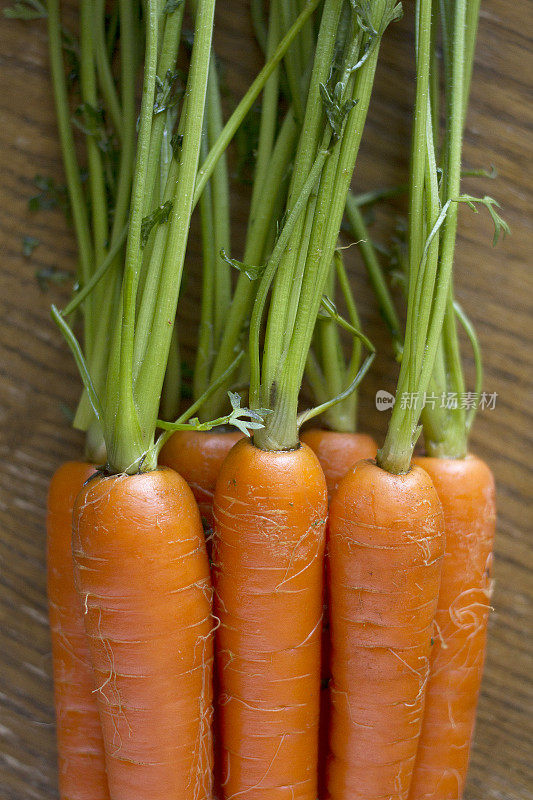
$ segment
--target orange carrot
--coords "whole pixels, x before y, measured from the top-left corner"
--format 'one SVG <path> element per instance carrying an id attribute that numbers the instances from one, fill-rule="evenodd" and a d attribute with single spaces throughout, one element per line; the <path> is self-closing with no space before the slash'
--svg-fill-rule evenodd
<path id="1" fill-rule="evenodd" d="M 198 505 L 203 523 L 212 529 L 213 521 L 213 500 L 216 482 L 221 467 L 225 457 L 231 448 L 243 435 L 239 431 L 223 432 L 178 431 L 171 436 L 162 449 L 159 458 L 159 463 L 172 469 L 182 476 L 191 488 Z"/>
<path id="2" fill-rule="evenodd" d="M 327 799 L 332 800 L 407 800 L 422 721 L 425 687 L 428 678 L 432 627 L 437 601 L 444 544 L 442 508 L 429 476 L 420 467 L 414 466 L 405 474 L 390 474 L 368 459 L 355 465 L 340 483 L 330 505 L 329 538 L 329 601 L 331 624 L 331 693 L 330 752 L 327 771 Z"/>
<path id="3" fill-rule="evenodd" d="M 360 460 L 376 456 L 377 444 L 371 436 L 359 433 L 334 431 L 316 428 L 309 428 L 301 433 L 301 441 L 307 444 L 317 455 L 325 476 L 330 499 L 339 482 L 352 466 Z M 319 749 L 319 796 L 323 796 L 325 785 L 325 774 L 328 745 L 328 735 L 330 712 L 330 703 L 329 682 L 331 677 L 330 662 L 330 647 L 329 614 L 325 595 L 322 634 L 322 665 L 321 669 L 322 683 L 320 716 Z"/>
<path id="4" fill-rule="evenodd" d="M 232 448 L 222 467 L 215 491 L 215 535 L 214 558 L 215 612 L 221 623 L 217 631 L 217 670 L 220 689 L 218 704 L 223 798 L 249 800 L 316 800 L 323 565 L 327 497 L 326 484 L 317 458 L 306 445 L 292 451 L 264 451 L 243 440 Z"/>
<path id="5" fill-rule="evenodd" d="M 66 462 L 58 469 L 51 480 L 48 498 L 47 525 L 47 583 L 52 646 L 59 773 L 59 794 L 63 800 L 108 800 L 109 794 L 105 770 L 104 751 L 96 700 L 93 691 L 93 678 L 81 604 L 75 588 L 72 555 L 72 515 L 74 502 L 83 485 L 95 471 L 91 464 L 82 462 Z"/>
<path id="6" fill-rule="evenodd" d="M 105 746 L 111 800 L 210 800 L 212 791 L 212 668 L 213 656 L 210 573 L 201 524 L 194 497 L 182 477 L 165 468 L 146 473 L 93 478 L 79 495 L 74 509 L 73 548 L 77 586 L 81 598 L 97 690 L 98 707 Z"/>
<path id="7" fill-rule="evenodd" d="M 491 588 L 491 566 L 496 513 L 494 480 L 491 471 L 481 459 L 469 455 L 462 459 L 419 457 L 414 459 L 431 477 L 443 506 L 446 537 L 446 544 L 427 691 L 423 725 L 409 800 L 456 800 L 462 797 L 466 776 L 484 660 Z"/>
<path id="8" fill-rule="evenodd" d="M 359 433 L 330 431 L 316 428 L 304 430 L 300 437 L 317 455 L 325 475 L 328 491 L 330 498 L 340 481 L 352 466 L 360 460 L 370 458 L 375 458 L 377 451 L 377 444 L 370 435 Z"/>

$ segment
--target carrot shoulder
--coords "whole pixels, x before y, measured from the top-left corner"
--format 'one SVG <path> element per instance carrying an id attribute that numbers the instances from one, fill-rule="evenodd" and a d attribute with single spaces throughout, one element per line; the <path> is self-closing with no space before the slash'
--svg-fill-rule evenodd
<path id="1" fill-rule="evenodd" d="M 384 800 L 405 800 L 409 789 L 422 722 L 425 689 L 429 673 L 432 627 L 437 601 L 444 544 L 442 511 L 439 500 L 429 477 L 420 467 L 412 467 L 407 474 L 393 475 L 381 469 L 372 461 L 360 461 L 341 481 L 330 505 L 329 538 L 329 601 L 331 625 L 331 690 L 330 751 L 327 770 L 327 799 L 332 800 Z"/>
<path id="2" fill-rule="evenodd" d="M 263 451 L 245 440 L 237 443 L 230 452 L 219 475 L 215 495 L 215 538 L 214 557 L 215 613 L 221 622 L 217 634 L 218 708 L 223 798 L 249 800 L 316 800 L 323 565 L 327 496 L 325 482 L 318 460 L 306 445 L 291 451 Z"/>
<path id="3" fill-rule="evenodd" d="M 209 800 L 212 786 L 212 667 L 213 655 L 210 575 L 202 528 L 193 495 L 181 477 L 166 468 L 147 473 L 94 478 L 79 496 L 74 511 L 73 544 L 77 586 L 81 596 L 97 690 L 98 705 L 105 746 L 109 787 L 112 800 Z"/>
<path id="4" fill-rule="evenodd" d="M 464 789 L 484 661 L 491 589 L 491 566 L 496 513 L 494 479 L 488 466 L 479 458 L 470 455 L 462 459 L 450 459 L 421 457 L 414 459 L 431 477 L 442 503 L 445 521 L 446 543 L 430 667 L 423 726 L 409 800 L 454 800 L 461 797 Z"/>
<path id="5" fill-rule="evenodd" d="M 173 434 L 165 444 L 159 456 L 159 463 L 173 469 L 181 475 L 190 487 L 198 504 L 202 520 L 211 528 L 213 523 L 213 500 L 216 483 L 221 466 L 227 454 L 231 448 L 243 435 L 238 431 L 221 432 L 185 431 L 178 431 Z"/>
<path id="6" fill-rule="evenodd" d="M 331 496 L 340 481 L 352 466 L 362 459 L 375 458 L 377 451 L 377 445 L 374 439 L 369 435 L 362 433 L 332 431 L 315 428 L 311 428 L 301 432 L 301 441 L 306 443 L 317 455 L 325 475 L 329 495 Z"/>
<path id="7" fill-rule="evenodd" d="M 52 646 L 57 740 L 59 768 L 59 792 L 62 800 L 108 800 L 109 795 L 105 770 L 104 750 L 93 683 L 88 644 L 84 626 L 82 607 L 75 588 L 72 554 L 72 518 L 74 502 L 84 484 L 94 472 L 94 466 L 84 462 L 66 462 L 56 471 L 50 483 L 47 513 L 47 585 Z"/>

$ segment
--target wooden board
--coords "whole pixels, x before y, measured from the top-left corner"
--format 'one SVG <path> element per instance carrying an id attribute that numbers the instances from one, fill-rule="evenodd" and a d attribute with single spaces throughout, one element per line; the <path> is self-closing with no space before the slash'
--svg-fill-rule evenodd
<path id="1" fill-rule="evenodd" d="M 0 176 L 0 228 L 1 234 L 0 311 L 0 800 L 50 800 L 57 796 L 50 646 L 46 610 L 44 509 L 49 476 L 64 459 L 79 457 L 82 438 L 70 430 L 64 411 L 75 406 L 79 386 L 73 362 L 48 316 L 49 302 L 65 299 L 62 291 L 41 292 L 33 274 L 44 267 L 75 268 L 75 247 L 72 234 L 58 212 L 29 213 L 27 206 L 35 173 L 63 179 L 48 75 L 45 24 L 2 20 L 0 27 Z M 502 0 L 486 0 L 483 5 L 471 108 L 468 119 L 464 162 L 468 168 L 496 166 L 498 181 L 468 181 L 468 191 L 494 194 L 501 202 L 513 235 L 493 250 L 489 217 L 461 209 L 457 267 L 457 296 L 477 325 L 486 360 L 485 390 L 497 393 L 496 409 L 479 414 L 471 448 L 489 460 L 497 477 L 499 510 L 494 603 L 487 665 L 466 800 L 532 800 L 531 756 L 533 743 L 531 602 L 533 561 L 529 539 L 530 464 L 532 343 L 531 308 L 531 181 L 533 110 L 530 97 L 532 4 Z M 376 87 L 355 181 L 358 190 L 403 182 L 407 165 L 412 91 L 412 5 L 408 0 L 405 19 L 387 32 Z M 248 3 L 243 0 L 219 0 L 216 47 L 226 66 L 226 79 L 231 90 L 239 95 L 262 60 L 251 38 Z M 376 342 L 381 353 L 361 395 L 360 426 L 382 438 L 387 416 L 374 408 L 376 388 L 393 389 L 396 367 L 387 355 L 388 347 L 355 250 L 347 251 L 367 332 Z M 198 279 L 190 279 L 183 316 L 190 331 L 197 307 Z M 239 191 L 234 198 L 235 240 L 242 239 L 247 193 Z M 388 212 L 379 212 L 377 231 L 390 228 L 404 201 L 399 199 Z M 42 242 L 29 260 L 21 255 L 21 237 L 29 232 Z M 193 242 L 191 264 L 197 250 Z M 190 338 L 184 353 L 190 355 Z"/>

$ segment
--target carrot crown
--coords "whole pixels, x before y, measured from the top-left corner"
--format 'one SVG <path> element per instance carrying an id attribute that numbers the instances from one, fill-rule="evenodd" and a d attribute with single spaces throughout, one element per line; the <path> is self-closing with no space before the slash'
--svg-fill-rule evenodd
<path id="1" fill-rule="evenodd" d="M 119 3 L 122 97 L 118 100 L 108 58 L 92 41 L 91 3 L 81 1 L 81 24 L 83 41 L 81 79 L 91 100 L 95 95 L 94 76 L 98 73 L 103 94 L 123 145 L 111 234 L 105 224 L 109 215 L 103 203 L 102 167 L 92 141 L 88 142 L 92 210 L 91 227 L 80 189 L 81 181 L 75 158 L 61 48 L 62 35 L 58 0 L 50 2 L 49 24 L 52 72 L 70 192 L 79 202 L 73 204 L 82 265 L 79 291 L 63 313 L 53 306 L 52 315 L 62 331 L 76 359 L 86 392 L 78 413 L 80 428 L 93 419 L 105 442 L 108 471 L 131 473 L 156 467 L 158 451 L 172 430 L 193 427 L 202 430 L 227 422 L 245 430 L 261 426 L 261 416 L 240 407 L 240 399 L 232 395 L 230 414 L 204 423 L 192 417 L 211 394 L 222 388 L 239 360 L 232 352 L 231 362 L 209 380 L 209 385 L 175 424 L 158 421 L 161 394 L 175 330 L 175 317 L 192 211 L 213 176 L 213 187 L 224 170 L 223 161 L 216 175 L 217 165 L 248 111 L 320 1 L 310 0 L 283 37 L 228 121 L 222 128 L 211 49 L 215 0 L 197 0 L 193 3 L 194 33 L 188 75 L 184 86 L 176 66 L 185 4 L 148 1 L 142 19 L 135 19 L 131 3 Z M 83 351 L 65 318 L 83 304 L 87 320 L 94 320 L 95 341 L 86 336 Z M 136 68 L 139 58 L 135 43 L 141 21 L 144 27 L 145 52 L 141 111 L 137 120 L 135 104 Z M 209 110 L 205 124 L 214 130 L 199 169 L 206 102 Z M 218 296 L 226 299 L 217 313 L 219 332 L 227 302 L 229 276 L 223 276 L 224 284 Z M 100 18 L 95 35 L 102 46 L 106 37 Z M 158 426 L 166 430 L 156 443 L 155 433 Z M 221 230 L 218 241 L 224 244 L 226 232 Z M 94 245 L 90 240 L 89 228 L 93 228 Z M 138 130 L 136 153 L 134 144 L 136 126 Z"/>
<path id="2" fill-rule="evenodd" d="M 298 446 L 298 429 L 304 417 L 298 417 L 298 396 L 309 349 L 327 278 L 332 262 L 347 194 L 363 130 L 371 94 L 381 37 L 389 22 L 398 16 L 401 8 L 388 0 L 348 5 L 339 0 L 325 0 L 308 94 L 286 206 L 283 224 L 270 256 L 263 268 L 250 323 L 250 404 L 252 408 L 268 408 L 273 411 L 266 419 L 264 428 L 256 432 L 254 440 L 260 448 L 273 450 L 290 449 Z M 268 314 L 262 359 L 260 353 L 260 336 L 263 313 L 271 287 L 272 292 Z M 313 412 L 325 411 L 323 406 Z"/>
<path id="3" fill-rule="evenodd" d="M 393 412 L 383 448 L 378 453 L 378 464 L 392 473 L 402 473 L 409 469 L 412 453 L 420 431 L 418 424 L 428 388 L 451 386 L 462 392 L 464 387 L 455 322 L 452 289 L 452 275 L 459 203 L 466 202 L 475 209 L 479 203 L 487 206 L 496 225 L 496 237 L 500 229 L 509 230 L 495 209 L 492 197 L 477 198 L 461 194 L 461 155 L 464 120 L 471 73 L 479 4 L 463 0 L 443 4 L 443 26 L 445 50 L 446 92 L 446 127 L 442 153 L 442 179 L 437 168 L 436 137 L 438 114 L 438 79 L 434 47 L 435 35 L 431 0 L 420 0 L 417 4 L 416 54 L 417 74 L 409 194 L 408 247 L 408 303 L 405 341 Z M 464 412 L 459 408 L 453 419 L 447 418 L 443 429 L 434 437 L 439 420 L 428 411 L 425 415 L 426 445 L 444 452 L 434 439 L 440 439 L 448 455 L 461 458 L 466 452 L 466 427 Z"/>

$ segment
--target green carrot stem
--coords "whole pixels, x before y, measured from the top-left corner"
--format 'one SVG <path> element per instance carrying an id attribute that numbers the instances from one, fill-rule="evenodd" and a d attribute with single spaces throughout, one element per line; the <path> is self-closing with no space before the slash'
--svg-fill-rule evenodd
<path id="1" fill-rule="evenodd" d="M 317 183 L 329 153 L 328 149 L 321 149 L 317 155 L 308 177 L 302 188 L 301 192 L 289 214 L 265 270 L 258 289 L 250 322 L 250 408 L 267 407 L 275 399 L 272 395 L 268 397 L 266 407 L 262 401 L 266 396 L 261 390 L 261 373 L 259 347 L 260 326 L 268 293 L 284 252 L 286 248 L 300 216 L 304 210 L 310 195 Z M 294 443 L 289 443 L 288 449 L 295 447 Z"/>
<path id="2" fill-rule="evenodd" d="M 219 252 L 213 245 L 213 228 L 214 224 L 213 215 L 214 210 L 212 196 L 211 181 L 206 186 L 200 199 L 200 211 L 202 246 L 202 295 L 201 310 L 193 382 L 193 397 L 196 399 L 204 394 L 209 384 L 210 371 L 212 359 L 215 351 L 214 343 L 215 339 L 214 330 L 215 282 L 215 261 L 220 258 Z M 207 132 L 204 128 L 201 146 L 201 157 L 208 151 Z"/>
<path id="3" fill-rule="evenodd" d="M 154 0 L 148 0 L 146 25 L 146 50 L 138 145 L 132 192 L 131 209 L 126 251 L 119 324 L 114 341 L 114 355 L 109 364 L 104 412 L 104 432 L 110 470 L 114 472 L 131 472 L 137 471 L 147 449 L 135 404 L 133 390 L 133 363 L 135 332 L 136 295 L 141 263 L 141 229 L 151 133 L 158 47 L 158 3 Z M 130 22 L 129 11 L 125 9 L 125 15 L 120 20 Z M 121 0 L 121 13 L 124 5 L 128 5 L 127 0 Z"/>
<path id="4" fill-rule="evenodd" d="M 408 472 L 417 435 L 417 426 L 420 413 L 420 402 L 404 403 L 404 396 L 424 392 L 426 387 L 420 384 L 420 375 L 416 370 L 420 346 L 425 347 L 425 358 L 430 361 L 433 369 L 436 347 L 428 354 L 427 343 L 428 330 L 416 324 L 420 303 L 424 303 L 424 309 L 431 308 L 433 297 L 421 293 L 427 260 L 423 260 L 425 232 L 421 222 L 424 218 L 424 192 L 426 171 L 429 116 L 429 81 L 432 32 L 431 25 L 432 5 L 431 0 L 420 0 L 417 4 L 417 34 L 416 61 L 417 75 L 411 155 L 408 234 L 409 256 L 409 267 L 408 306 L 405 342 L 396 395 L 396 399 L 383 448 L 378 453 L 378 464 L 391 473 Z"/>
<path id="5" fill-rule="evenodd" d="M 284 62 L 289 85 L 290 94 L 295 116 L 298 122 L 301 123 L 304 113 L 304 107 L 302 99 L 301 87 L 301 83 L 303 71 L 299 42 L 299 38 L 292 43 L 285 56 Z M 286 31 L 289 28 L 293 18 L 294 4 L 289 0 L 279 0 L 274 6 L 279 7 L 281 28 Z"/>
<path id="6" fill-rule="evenodd" d="M 162 42 L 157 67 L 157 78 L 163 86 L 168 80 L 167 73 L 172 73 L 175 66 L 181 34 L 185 4 L 181 4 L 177 9 L 170 14 L 165 14 L 162 22 L 163 26 Z M 159 192 L 157 186 L 159 175 L 159 165 L 161 157 L 161 151 L 166 123 L 166 111 L 160 111 L 153 119 L 148 159 L 146 190 L 142 216 L 147 216 L 152 210 L 152 205 L 155 194 L 157 204 L 159 200 Z"/>
<path id="7" fill-rule="evenodd" d="M 381 315 L 385 322 L 391 336 L 395 353 L 397 357 L 401 356 L 403 345 L 401 323 L 399 318 L 377 254 L 372 242 L 366 225 L 355 196 L 349 191 L 346 203 L 346 215 L 350 225 L 352 234 L 357 243 L 363 259 L 371 285 L 376 297 Z"/>
<path id="8" fill-rule="evenodd" d="M 47 3 L 48 15 L 48 32 L 50 65 L 60 140 L 72 214 L 78 247 L 81 280 L 84 284 L 90 279 L 93 262 L 93 252 L 88 214 L 78 166 L 70 117 L 70 111 L 63 59 L 61 24 L 59 6 L 59 0 L 51 0 Z M 91 329 L 90 312 L 84 316 L 86 333 Z"/>
<path id="9" fill-rule="evenodd" d="M 152 441 L 155 428 L 161 390 L 181 281 L 191 215 L 194 205 L 193 198 L 199 157 L 210 60 L 215 0 L 199 0 L 197 6 L 194 41 L 187 90 L 186 118 L 183 127 L 183 144 L 181 154 L 181 163 L 168 224 L 168 233 L 157 299 L 151 325 L 151 335 L 135 387 L 135 398 L 142 429 L 148 432 Z"/>
<path id="10" fill-rule="evenodd" d="M 321 0 L 308 0 L 308 3 L 290 29 L 280 42 L 273 55 L 256 77 L 226 124 L 219 138 L 199 170 L 195 185 L 194 206 L 196 205 L 206 183 L 209 179 L 216 164 L 221 155 L 225 150 L 259 95 L 270 76 L 285 54 L 291 43 L 319 4 Z"/>
<path id="11" fill-rule="evenodd" d="M 329 146 L 331 135 L 329 131 L 324 132 L 324 115 L 319 86 L 327 84 L 330 73 L 342 5 L 338 0 L 326 0 L 322 14 L 304 119 L 295 160 L 287 204 L 289 208 L 299 194 L 307 178 L 316 154 L 320 148 L 325 149 Z M 288 324 L 289 317 L 295 317 L 299 292 L 295 291 L 296 272 L 299 264 L 304 264 L 308 239 L 312 224 L 314 208 L 309 208 L 299 219 L 295 228 L 291 245 L 284 254 L 273 288 L 272 306 L 277 312 L 269 314 L 265 344 L 265 372 L 270 373 L 276 369 L 281 352 L 285 349 L 291 330 Z"/>
<path id="12" fill-rule="evenodd" d="M 172 335 L 161 398 L 160 413 L 162 418 L 166 420 L 176 419 L 180 411 L 181 377 L 181 364 L 178 329 L 175 323 Z"/>
<path id="13" fill-rule="evenodd" d="M 274 145 L 278 118 L 279 90 L 279 63 L 265 84 L 263 94 L 261 110 L 261 116 L 253 185 L 248 224 L 249 228 L 258 207 L 258 201 L 261 196 L 265 179 L 270 167 L 270 161 Z M 268 31 L 266 43 L 266 60 L 270 60 L 274 54 L 279 41 L 280 30 L 278 8 L 278 3 L 274 2 L 270 11 Z"/>
<path id="14" fill-rule="evenodd" d="M 94 15 L 91 21 L 94 32 L 95 57 L 99 83 L 109 116 L 113 123 L 114 129 L 118 138 L 121 142 L 124 136 L 122 111 L 115 86 L 107 51 L 106 34 L 105 28 L 106 18 L 105 0 L 95 0 Z"/>
<path id="15" fill-rule="evenodd" d="M 372 8 L 377 33 L 373 45 L 362 35 L 358 34 L 345 52 L 345 65 L 337 86 L 342 87 L 338 99 L 339 109 L 350 98 L 358 104 L 348 115 L 340 141 L 334 148 L 322 175 L 315 206 L 313 226 L 309 242 L 299 295 L 297 314 L 293 316 L 286 303 L 277 303 L 274 291 L 269 315 L 283 317 L 285 323 L 294 321 L 288 347 L 281 344 L 286 337 L 287 325 L 276 325 L 280 335 L 272 339 L 267 338 L 266 346 L 278 350 L 280 357 L 267 363 L 264 357 L 259 398 L 273 412 L 265 419 L 265 427 L 255 433 L 254 440 L 259 447 L 276 450 L 294 448 L 298 442 L 298 396 L 317 315 L 322 300 L 323 290 L 334 252 L 349 186 L 363 130 L 371 94 L 381 34 L 396 12 L 390 2 L 376 2 Z M 352 79 L 356 63 L 360 66 Z M 360 52 L 358 60 L 354 58 L 356 51 Z M 286 274 L 282 273 L 282 279 L 286 280 Z"/>
<path id="16" fill-rule="evenodd" d="M 479 3 L 458 5 L 453 16 L 444 10 L 443 19 L 445 50 L 446 100 L 446 128 L 444 140 L 444 169 L 442 190 L 443 202 L 458 196 L 460 186 L 462 137 L 470 84 L 479 9 Z M 453 296 L 453 282 L 450 275 L 450 287 L 445 310 L 442 334 L 442 346 L 443 362 L 439 369 L 434 369 L 432 384 L 434 392 L 441 397 L 451 394 L 451 403 L 431 405 L 424 409 L 423 418 L 426 450 L 429 454 L 443 457 L 460 458 L 466 456 L 468 427 L 465 409 L 460 401 L 465 389 Z M 443 228 L 440 257 L 442 265 L 451 272 L 454 256 L 457 221 L 457 204 L 454 203 L 454 213 Z"/>
<path id="17" fill-rule="evenodd" d="M 225 323 L 231 300 L 231 282 L 230 267 L 219 255 L 221 251 L 230 252 L 231 247 L 230 228 L 230 199 L 228 170 L 226 154 L 222 153 L 211 178 L 212 196 L 212 213 L 213 219 L 212 240 L 215 257 L 215 289 L 213 331 L 215 342 L 219 342 Z M 208 136 L 210 145 L 215 143 L 223 130 L 223 120 L 216 60 L 214 53 L 211 58 L 207 90 L 207 104 L 206 111 Z"/>
<path id="18" fill-rule="evenodd" d="M 87 135 L 86 142 L 89 175 L 88 180 L 91 205 L 91 218 L 94 244 L 93 250 L 96 263 L 101 263 L 106 256 L 106 245 L 108 237 L 108 218 L 106 188 L 101 152 L 94 136 Z M 95 48 L 93 29 L 95 10 L 93 0 L 82 0 L 80 7 L 80 88 L 82 101 L 93 109 L 97 107 L 98 102 L 96 81 Z M 96 292 L 96 298 L 99 299 L 100 292 Z M 89 342 L 89 354 L 91 348 Z"/>
<path id="19" fill-rule="evenodd" d="M 293 153 L 298 129 L 290 109 L 283 123 L 274 148 L 260 198 L 256 205 L 256 210 L 250 216 L 244 255 L 244 264 L 261 264 L 267 251 L 266 244 L 269 231 L 281 185 Z M 235 356 L 246 322 L 250 314 L 257 286 L 242 272 L 239 276 L 223 334 L 212 368 L 211 379 L 216 380 L 223 374 Z M 217 416 L 221 407 L 225 403 L 227 386 L 223 384 L 204 405 L 202 412 L 208 419 Z"/>

